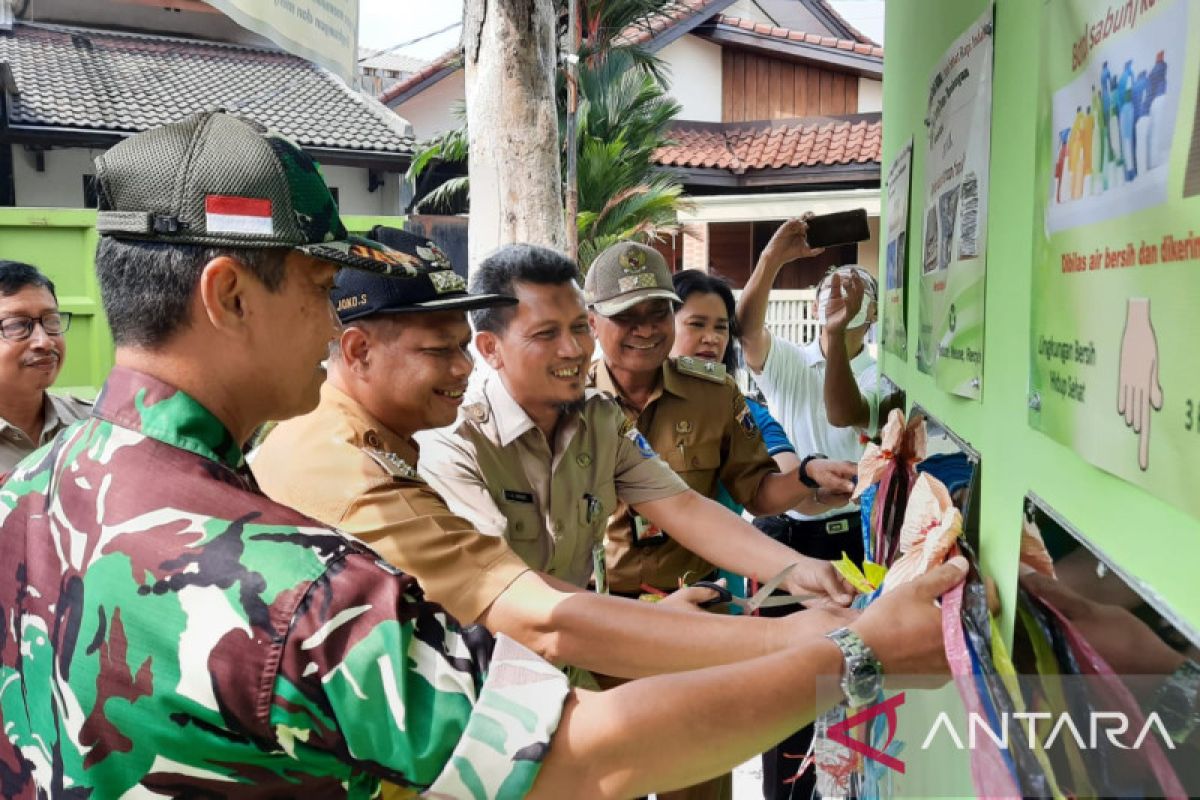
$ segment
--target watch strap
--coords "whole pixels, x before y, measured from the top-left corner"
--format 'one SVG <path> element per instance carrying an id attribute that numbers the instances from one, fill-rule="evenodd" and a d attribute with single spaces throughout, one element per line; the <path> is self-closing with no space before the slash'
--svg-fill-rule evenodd
<path id="1" fill-rule="evenodd" d="M 807 470 L 808 464 L 814 460 L 829 458 L 823 453 L 812 453 L 803 458 L 797 471 L 798 478 L 803 485 L 809 488 L 816 489 L 820 488 L 820 484 L 809 476 Z"/>

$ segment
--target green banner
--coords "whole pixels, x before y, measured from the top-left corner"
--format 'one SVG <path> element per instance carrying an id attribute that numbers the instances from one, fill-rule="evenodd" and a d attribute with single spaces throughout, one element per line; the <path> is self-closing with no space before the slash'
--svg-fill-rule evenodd
<path id="1" fill-rule="evenodd" d="M 1038 119 L 1035 252 L 1032 297 L 1030 424 L 1070 448 L 1090 462 L 1200 517 L 1196 476 L 1200 461 L 1200 372 L 1195 349 L 1200 340 L 1200 137 L 1196 137 L 1200 4 L 1191 0 L 1132 0 L 1104 3 L 1081 0 L 1047 0 L 1044 9 Z"/>
<path id="2" fill-rule="evenodd" d="M 931 75 L 926 123 L 928 134 L 925 170 L 917 364 L 920 370 L 933 375 L 938 387 L 963 397 L 979 399 L 982 387 L 984 312 L 993 45 L 992 32 L 993 9 L 991 5 L 947 50 Z"/>
<path id="3" fill-rule="evenodd" d="M 885 274 L 883 301 L 880 307 L 882 347 L 903 360 L 907 358 L 907 331 L 906 322 L 907 308 L 905 284 L 908 259 L 909 204 L 911 189 L 911 167 L 913 147 L 911 137 L 893 161 L 887 173 L 886 199 L 887 219 Z"/>

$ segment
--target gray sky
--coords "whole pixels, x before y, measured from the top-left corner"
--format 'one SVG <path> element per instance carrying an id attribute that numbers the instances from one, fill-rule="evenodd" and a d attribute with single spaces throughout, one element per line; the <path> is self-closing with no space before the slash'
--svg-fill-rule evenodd
<path id="1" fill-rule="evenodd" d="M 431 33 L 459 21 L 461 13 L 461 3 L 456 0 L 360 0 L 360 47 L 382 48 L 408 42 Z M 883 41 L 884 0 L 833 0 L 833 6 L 853 25 L 878 42 Z M 432 59 L 454 46 L 458 41 L 459 28 L 404 47 L 396 52 L 422 59 Z"/>

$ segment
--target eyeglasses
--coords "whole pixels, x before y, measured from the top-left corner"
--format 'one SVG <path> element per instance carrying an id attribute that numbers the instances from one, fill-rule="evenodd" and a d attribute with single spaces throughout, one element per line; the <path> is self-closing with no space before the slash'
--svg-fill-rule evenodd
<path id="1" fill-rule="evenodd" d="M 50 312 L 38 318 L 23 316 L 12 317 L 0 320 L 0 338 L 12 341 L 22 341 L 27 339 L 32 335 L 35 324 L 40 324 L 43 330 L 47 335 L 54 336 L 60 335 L 69 329 L 71 318 L 71 312 Z"/>

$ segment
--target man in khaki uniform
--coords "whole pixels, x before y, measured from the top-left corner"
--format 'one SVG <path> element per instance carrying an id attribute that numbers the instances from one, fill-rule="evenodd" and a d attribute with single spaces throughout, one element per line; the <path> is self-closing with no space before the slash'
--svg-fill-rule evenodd
<path id="1" fill-rule="evenodd" d="M 447 266 L 441 251 L 425 240 L 393 229 L 384 238 L 422 270 L 420 278 L 401 279 L 345 270 L 340 276 L 333 296 L 344 328 L 329 362 L 329 373 L 316 411 L 279 424 L 265 439 L 251 466 L 266 494 L 372 544 L 390 563 L 417 577 L 426 593 L 464 623 L 476 621 L 515 638 L 553 660 L 627 676 L 686 669 L 750 657 L 780 647 L 801 632 L 837 627 L 851 612 L 820 612 L 786 620 L 736 620 L 586 593 L 530 569 L 501 536 L 482 535 L 465 520 L 452 514 L 438 495 L 416 472 L 419 454 L 412 433 L 453 422 L 472 365 L 464 350 L 471 337 L 464 310 L 512 303 L 512 299 L 493 295 L 466 295 L 464 283 Z M 647 460 L 635 450 L 622 456 L 636 478 Z M 598 506 L 591 511 L 601 532 L 605 515 Z M 682 485 L 668 470 L 665 477 L 674 492 Z"/>
<path id="2" fill-rule="evenodd" d="M 52 439 L 60 431 L 75 421 L 90 416 L 91 403 L 73 397 L 52 395 L 47 391 L 61 371 L 66 352 L 65 334 L 70 322 L 70 314 L 59 310 L 53 282 L 33 266 L 15 261 L 0 261 L 0 478 L 13 469 L 21 460 Z"/>
<path id="3" fill-rule="evenodd" d="M 585 283 L 585 299 L 590 309 L 589 322 L 605 357 L 591 367 L 589 385 L 616 400 L 631 423 L 641 429 L 650 445 L 695 492 L 713 499 L 719 480 L 733 499 L 754 514 L 775 514 L 800 504 L 842 502 L 853 489 L 854 463 L 808 460 L 805 473 L 811 482 L 819 471 L 822 484 L 835 487 L 834 493 L 812 488 L 799 479 L 796 468 L 783 474 L 768 454 L 744 397 L 722 365 L 689 357 L 669 358 L 675 331 L 672 304 L 680 302 L 673 289 L 670 272 L 662 256 L 650 247 L 625 241 L 606 249 L 592 264 Z M 646 585 L 662 590 L 709 575 L 715 566 L 681 545 L 674 537 L 622 505 L 609 520 L 607 532 L 607 572 L 611 591 L 633 595 Z"/>
<path id="4" fill-rule="evenodd" d="M 708 561 L 764 582 L 794 563 L 783 588 L 798 595 L 819 595 L 844 604 L 851 596 L 829 564 L 796 558 L 727 510 L 693 491 L 663 462 L 615 402 L 584 390 L 594 345 L 574 263 L 552 250 L 524 245 L 508 245 L 485 259 L 473 272 L 473 290 L 517 296 L 517 307 L 473 311 L 477 349 L 495 371 L 469 396 L 454 426 L 424 435 L 421 473 L 457 512 L 468 518 L 483 532 L 504 536 L 529 564 L 582 587 L 591 575 L 589 559 L 600 565 L 606 521 L 622 502 L 659 527 L 675 531 L 679 541 Z M 604 573 L 597 569 L 596 586 L 604 589 Z"/>

